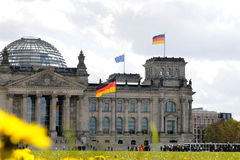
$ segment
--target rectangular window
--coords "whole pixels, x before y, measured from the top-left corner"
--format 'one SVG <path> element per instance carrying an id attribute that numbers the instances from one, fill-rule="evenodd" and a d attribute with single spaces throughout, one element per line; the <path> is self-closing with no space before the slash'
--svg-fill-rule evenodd
<path id="1" fill-rule="evenodd" d="M 135 112 L 135 105 L 136 104 L 132 103 L 130 105 L 130 112 Z"/>
<path id="2" fill-rule="evenodd" d="M 109 111 L 109 103 L 104 103 L 104 110 L 102 111 Z"/>
<path id="3" fill-rule="evenodd" d="M 91 109 L 90 110 L 92 111 L 96 111 L 96 102 L 92 102 L 91 105 Z"/>
<path id="4" fill-rule="evenodd" d="M 122 112 L 122 105 L 123 104 L 119 103 L 117 105 L 117 112 Z"/>
<path id="5" fill-rule="evenodd" d="M 173 134 L 174 132 L 174 121 L 170 120 L 168 121 L 167 122 L 167 133 L 169 134 Z"/>
<path id="6" fill-rule="evenodd" d="M 142 112 L 148 112 L 148 104 L 143 104 L 142 107 Z"/>

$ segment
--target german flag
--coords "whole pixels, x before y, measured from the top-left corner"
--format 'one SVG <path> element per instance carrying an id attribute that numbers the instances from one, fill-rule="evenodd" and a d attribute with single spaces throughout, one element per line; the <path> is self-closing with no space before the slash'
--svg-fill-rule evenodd
<path id="1" fill-rule="evenodd" d="M 57 102 L 56 109 L 57 110 L 59 110 L 60 106 Z"/>
<path id="2" fill-rule="evenodd" d="M 153 39 L 152 44 L 161 44 L 165 43 L 165 34 L 162 34 L 155 36 L 151 39 Z"/>
<path id="3" fill-rule="evenodd" d="M 98 88 L 96 91 L 96 97 L 101 97 L 103 93 L 104 94 L 112 92 L 116 92 L 116 80 L 113 81 L 108 83 L 103 85 L 103 87 L 102 85 L 99 90 Z"/>

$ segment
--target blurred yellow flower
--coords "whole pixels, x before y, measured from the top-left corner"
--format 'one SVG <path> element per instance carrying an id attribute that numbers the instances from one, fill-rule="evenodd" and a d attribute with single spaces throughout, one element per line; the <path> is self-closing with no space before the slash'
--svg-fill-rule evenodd
<path id="1" fill-rule="evenodd" d="M 99 160 L 105 160 L 107 159 L 103 156 L 101 155 L 99 156 L 95 156 L 94 159 Z"/>
<path id="2" fill-rule="evenodd" d="M 156 127 L 154 123 L 151 123 L 152 139 L 153 137 L 154 150 L 158 150 L 158 146 L 159 142 L 158 132 Z"/>
<path id="3" fill-rule="evenodd" d="M 62 160 L 80 160 L 75 158 L 70 157 L 66 157 Z"/>
<path id="4" fill-rule="evenodd" d="M 3 144 L 1 140 L 0 143 L 0 150 L 3 146 Z"/>
<path id="5" fill-rule="evenodd" d="M 29 149 L 25 149 L 21 150 L 17 149 L 19 150 L 14 150 L 12 156 L 11 157 L 6 159 L 7 160 L 34 160 L 34 155 L 30 154 L 30 150 Z"/>
<path id="6" fill-rule="evenodd" d="M 41 149 L 46 149 L 50 147 L 51 145 L 51 140 L 47 135 L 47 131 L 45 128 L 38 125 L 34 123 L 33 124 L 29 124 L 18 118 L 16 116 L 7 114 L 7 113 L 0 109 L 0 135 L 10 137 L 10 139 L 13 144 L 18 144 L 16 143 L 22 142 L 26 144 L 31 144 Z"/>

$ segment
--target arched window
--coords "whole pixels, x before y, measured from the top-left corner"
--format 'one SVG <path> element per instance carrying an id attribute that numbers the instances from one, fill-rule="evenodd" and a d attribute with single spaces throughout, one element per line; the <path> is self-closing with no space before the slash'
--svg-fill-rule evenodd
<path id="1" fill-rule="evenodd" d="M 176 107 L 175 103 L 174 103 L 170 101 L 166 103 L 165 106 L 165 112 L 176 112 Z"/>
<path id="2" fill-rule="evenodd" d="M 122 133 L 123 128 L 123 124 L 122 119 L 121 117 L 118 117 L 116 123 L 117 134 L 118 133 Z"/>
<path id="3" fill-rule="evenodd" d="M 163 66 L 160 70 L 160 75 L 164 75 L 164 69 Z"/>
<path id="4" fill-rule="evenodd" d="M 89 122 L 90 134 L 96 134 L 96 118 L 95 117 L 91 117 Z"/>
<path id="5" fill-rule="evenodd" d="M 142 132 L 143 134 L 147 134 L 148 132 L 148 119 L 146 118 L 142 118 L 141 123 Z"/>
<path id="6" fill-rule="evenodd" d="M 135 133 L 135 118 L 131 117 L 129 120 L 128 126 L 129 130 L 129 133 Z"/>
<path id="7" fill-rule="evenodd" d="M 102 126 L 103 132 L 104 133 L 109 133 L 109 131 L 110 121 L 108 117 L 104 117 Z"/>
<path id="8" fill-rule="evenodd" d="M 168 68 L 167 73 L 167 75 L 171 75 L 171 68 Z"/>

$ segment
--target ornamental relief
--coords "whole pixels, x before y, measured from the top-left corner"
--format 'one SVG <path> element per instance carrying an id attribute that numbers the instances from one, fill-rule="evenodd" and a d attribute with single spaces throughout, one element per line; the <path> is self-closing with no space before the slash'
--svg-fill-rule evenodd
<path id="1" fill-rule="evenodd" d="M 55 76 L 46 73 L 46 74 L 43 75 L 39 77 L 35 78 L 23 83 L 19 84 L 21 86 L 40 86 L 49 87 L 47 86 L 52 87 L 72 87 L 72 85 L 71 85 L 65 81 L 61 80 Z"/>

